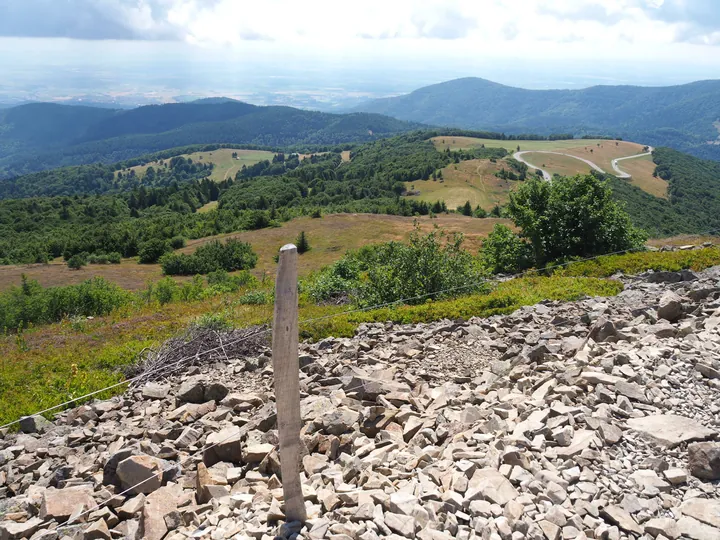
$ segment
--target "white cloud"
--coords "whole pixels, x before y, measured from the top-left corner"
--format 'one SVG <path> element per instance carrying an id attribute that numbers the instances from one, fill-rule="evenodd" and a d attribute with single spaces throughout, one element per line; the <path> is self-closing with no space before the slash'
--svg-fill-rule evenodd
<path id="1" fill-rule="evenodd" d="M 289 54 L 310 54 L 318 56 L 379 55 L 450 55 L 456 58 L 486 56 L 506 58 L 530 58 L 681 59 L 691 52 L 695 60 L 707 60 L 718 52 L 713 46 L 720 45 L 720 4 L 714 0 L 370 0 L 349 4 L 328 0 L 306 0 L 301 3 L 289 0 L 95 0 L 0 0 L 0 35 L 63 36 L 84 39 L 173 39 L 204 47 L 245 50 L 249 47 L 272 46 Z"/>

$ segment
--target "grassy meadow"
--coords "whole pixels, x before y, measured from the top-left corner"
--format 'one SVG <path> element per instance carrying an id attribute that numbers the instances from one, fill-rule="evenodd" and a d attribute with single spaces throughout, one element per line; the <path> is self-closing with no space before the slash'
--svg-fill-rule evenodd
<path id="1" fill-rule="evenodd" d="M 318 219 L 303 217 L 284 223 L 279 227 L 214 236 L 188 241 L 187 246 L 179 251 L 185 253 L 192 253 L 201 245 L 217 239 L 224 241 L 229 238 L 236 238 L 250 243 L 260 259 L 253 273 L 258 279 L 266 275 L 274 275 L 275 264 L 273 258 L 281 246 L 295 241 L 301 231 L 305 231 L 311 244 L 311 250 L 300 258 L 299 272 L 302 276 L 340 259 L 346 250 L 359 248 L 364 245 L 395 240 L 406 240 L 411 233 L 416 218 L 387 215 L 363 214 L 330 214 Z M 23 274 L 46 287 L 76 284 L 96 276 L 104 278 L 128 290 L 136 291 L 145 288 L 148 282 L 160 280 L 163 276 L 159 264 L 139 264 L 136 259 L 124 259 L 120 265 L 89 265 L 77 270 L 70 270 L 60 257 L 48 264 L 10 265 L 0 266 L 0 290 L 19 285 Z M 510 221 L 502 219 L 476 219 L 454 214 L 441 214 L 435 218 L 423 217 L 417 218 L 423 231 L 429 231 L 436 225 L 450 232 L 461 232 L 466 235 L 465 248 L 474 253 L 478 251 L 484 238 L 489 234 L 496 222 L 510 225 Z M 191 278 L 185 276 L 175 276 L 176 281 L 186 281 Z"/>
<path id="2" fill-rule="evenodd" d="M 182 157 L 189 158 L 194 162 L 198 161 L 206 163 L 210 162 L 215 165 L 210 178 L 217 182 L 221 181 L 229 177 L 233 177 L 241 169 L 243 165 L 249 166 L 264 160 L 272 160 L 274 153 L 266 151 L 254 150 L 247 150 L 227 148 L 223 148 L 205 152 L 198 152 L 182 155 Z M 132 167 L 126 170 L 135 170 L 136 175 L 141 179 L 144 175 L 146 170 L 151 166 L 156 168 L 162 166 L 159 160 L 145 164 Z M 238 159 L 232 157 L 232 153 L 238 153 Z"/>
<path id="3" fill-rule="evenodd" d="M 412 197 L 426 202 L 445 201 L 447 207 L 453 209 L 469 201 L 474 209 L 477 205 L 489 211 L 497 204 L 502 205 L 508 202 L 510 192 L 519 182 L 499 178 L 494 174 L 502 169 L 512 170 L 510 166 L 503 160 L 494 163 L 489 160 L 470 160 L 450 165 L 442 169 L 443 179 L 422 181 L 405 182 L 407 189 L 419 191 L 419 195 L 413 195 Z"/>
<path id="4" fill-rule="evenodd" d="M 551 141 L 517 140 L 502 140 L 461 137 L 441 136 L 431 139 L 438 150 L 443 151 L 448 148 L 452 150 L 477 148 L 483 146 L 490 148 L 505 148 L 508 152 L 515 153 L 519 147 L 521 151 L 531 152 L 544 151 L 559 152 L 591 161 L 608 173 L 613 174 L 612 160 L 643 153 L 644 145 L 635 142 L 598 139 L 582 139 Z M 667 181 L 652 176 L 655 166 L 650 155 L 639 158 L 619 162 L 620 169 L 632 175 L 630 183 L 656 197 L 667 198 Z M 551 174 L 569 175 L 589 173 L 592 167 L 581 161 L 565 156 L 539 153 L 535 154 L 529 153 L 522 156 L 530 163 L 546 170 Z"/>

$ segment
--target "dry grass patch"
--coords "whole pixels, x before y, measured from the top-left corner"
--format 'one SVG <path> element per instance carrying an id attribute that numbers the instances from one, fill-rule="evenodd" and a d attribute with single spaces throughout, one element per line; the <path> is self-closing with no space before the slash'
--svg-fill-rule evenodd
<path id="1" fill-rule="evenodd" d="M 653 176 L 656 166 L 652 160 L 652 156 L 644 156 L 639 158 L 628 160 L 618 162 L 619 168 L 632 176 L 629 182 L 653 196 L 668 199 L 668 182 L 662 178 Z"/>
<path id="2" fill-rule="evenodd" d="M 613 159 L 630 156 L 643 153 L 644 146 L 635 142 L 606 140 L 596 141 L 597 140 L 579 141 L 576 140 L 574 147 L 565 148 L 562 152 L 591 161 L 607 172 L 613 174 L 614 170 L 611 163 Z M 618 164 L 621 169 L 624 169 L 624 164 L 630 163 L 630 161 L 622 161 Z"/>
<path id="3" fill-rule="evenodd" d="M 572 157 L 555 154 L 549 154 L 537 152 L 529 152 L 522 155 L 522 158 L 534 166 L 547 171 L 552 175 L 557 174 L 564 176 L 572 176 L 578 174 L 586 174 L 591 171 L 591 167 L 586 163 Z"/>
<path id="4" fill-rule="evenodd" d="M 301 231 L 305 231 L 312 250 L 299 257 L 299 275 L 306 275 L 340 259 L 347 250 L 360 248 L 365 245 L 390 241 L 408 240 L 414 221 L 418 219 L 422 230 L 428 232 L 436 225 L 450 232 L 463 232 L 466 237 L 464 248 L 474 253 L 479 249 L 483 239 L 489 234 L 495 223 L 511 224 L 507 219 L 479 219 L 456 215 L 440 215 L 433 219 L 426 217 L 417 218 L 397 216 L 368 214 L 331 214 L 319 219 L 304 217 L 284 223 L 281 227 L 234 233 L 190 241 L 180 252 L 193 253 L 202 244 L 215 239 L 236 238 L 250 243 L 260 259 L 253 273 L 259 277 L 274 275 L 276 265 L 273 259 L 282 245 L 294 242 Z"/>
<path id="5" fill-rule="evenodd" d="M 501 205 L 507 203 L 510 193 L 519 182 L 500 179 L 494 174 L 502 169 L 513 170 L 504 160 L 494 163 L 489 160 L 470 160 L 456 164 L 452 164 L 443 169 L 443 181 L 434 180 L 408 182 L 404 185 L 409 189 L 419 191 L 419 195 L 411 197 L 428 202 L 445 201 L 448 208 L 453 209 L 469 201 L 474 209 L 477 205 L 489 211 L 497 204 Z"/>
<path id="6" fill-rule="evenodd" d="M 468 137 L 456 137 L 441 136 L 430 139 L 438 150 L 443 151 L 449 148 L 453 150 L 478 148 L 483 146 L 487 148 L 504 148 L 509 152 L 516 152 L 519 145 L 521 151 L 531 151 L 535 150 L 554 151 L 564 151 L 568 149 L 606 143 L 614 143 L 613 141 L 597 140 L 593 139 L 589 140 L 581 140 L 575 139 L 569 140 L 547 141 L 542 140 L 538 141 L 532 140 L 505 140 L 487 139 Z"/>
<path id="7" fill-rule="evenodd" d="M 43 287 L 61 286 L 77 284 L 94 277 L 101 277 L 120 286 L 125 289 L 134 291 L 142 289 L 150 281 L 155 281 L 163 277 L 160 266 L 156 264 L 151 265 L 139 264 L 133 259 L 124 259 L 121 264 L 89 265 L 77 270 L 70 270 L 62 259 L 57 259 L 48 264 L 12 265 L 0 266 L 0 290 L 5 290 L 13 286 L 20 286 L 23 273 L 29 279 L 37 280 Z"/>
<path id="8" fill-rule="evenodd" d="M 182 155 L 182 157 L 191 159 L 195 162 L 200 162 L 205 163 L 212 162 L 215 166 L 210 178 L 217 182 L 221 181 L 229 177 L 233 177 L 241 169 L 243 165 L 249 166 L 264 160 L 272 160 L 275 154 L 267 151 L 234 149 L 228 148 L 222 148 L 207 152 L 198 152 Z M 145 165 L 141 165 L 123 170 L 124 173 L 131 169 L 135 170 L 135 174 L 140 178 L 144 176 L 147 169 L 151 166 L 157 168 L 162 167 L 161 162 L 168 163 L 171 158 L 166 158 L 168 159 L 151 162 Z M 233 157 L 234 152 L 238 155 L 237 159 Z"/>

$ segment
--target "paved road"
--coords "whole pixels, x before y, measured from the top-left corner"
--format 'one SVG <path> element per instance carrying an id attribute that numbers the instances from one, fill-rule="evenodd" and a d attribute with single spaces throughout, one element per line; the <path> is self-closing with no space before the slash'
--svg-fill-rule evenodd
<path id="1" fill-rule="evenodd" d="M 630 179 L 631 175 L 621 170 L 618 165 L 618 162 L 626 160 L 633 159 L 649 155 L 651 155 L 654 150 L 654 147 L 648 147 L 648 152 L 640 154 L 614 159 L 611 163 L 613 168 L 617 174 L 615 175 L 619 178 Z"/>
<path id="2" fill-rule="evenodd" d="M 603 174 L 607 174 L 603 169 L 591 161 L 580 157 L 564 153 L 551 151 L 521 151 L 513 154 L 514 158 L 530 167 L 541 171 L 545 180 L 552 181 L 552 175 L 546 171 L 522 158 L 525 153 L 535 153 L 559 155 L 568 157 L 579 160 L 587 164 L 593 169 Z M 621 170 L 617 164 L 618 161 L 632 159 L 652 154 L 654 148 L 648 147 L 649 151 L 645 153 L 614 159 L 611 163 L 615 172 L 615 176 L 619 178 L 627 179 L 631 178 L 631 175 Z"/>

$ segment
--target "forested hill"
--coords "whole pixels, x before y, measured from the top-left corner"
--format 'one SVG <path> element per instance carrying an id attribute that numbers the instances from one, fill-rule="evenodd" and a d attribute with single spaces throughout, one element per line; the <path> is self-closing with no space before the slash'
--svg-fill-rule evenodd
<path id="1" fill-rule="evenodd" d="M 382 114 L 405 120 L 443 126 L 502 131 L 508 133 L 562 133 L 611 135 L 656 146 L 667 146 L 710 159 L 720 159 L 720 145 L 710 145 L 708 141 L 720 142 L 720 123 L 720 79 L 668 87 L 598 86 L 580 90 L 529 90 L 507 86 L 477 78 L 464 78 L 425 87 L 403 96 L 374 100 L 359 106 L 354 110 Z"/>
<path id="2" fill-rule="evenodd" d="M 653 159 L 656 165 L 655 174 L 668 181 L 668 200 L 654 197 L 623 180 L 609 177 L 615 198 L 623 202 L 634 223 L 649 232 L 651 236 L 660 237 L 682 234 L 707 233 L 711 231 L 715 234 L 720 234 L 720 163 L 710 160 L 705 160 L 667 148 L 657 148 L 653 153 Z"/>
<path id="3" fill-rule="evenodd" d="M 128 110 L 71 106 L 43 103 L 26 105 L 0 110 L 0 178 L 7 178 L 61 166 L 120 161 L 153 152 L 184 145 L 224 143 L 290 147 L 294 146 L 333 145 L 351 142 L 365 142 L 418 128 L 418 125 L 375 114 L 357 113 L 343 115 L 301 110 L 288 107 L 259 107 L 232 100 L 205 100 L 200 102 L 149 106 Z"/>

